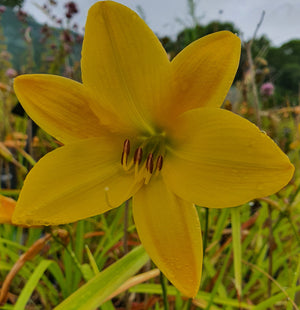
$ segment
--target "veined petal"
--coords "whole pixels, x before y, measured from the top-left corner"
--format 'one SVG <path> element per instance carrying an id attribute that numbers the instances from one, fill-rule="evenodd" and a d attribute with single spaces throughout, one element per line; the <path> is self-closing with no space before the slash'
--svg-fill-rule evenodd
<path id="1" fill-rule="evenodd" d="M 161 93 L 165 86 L 165 80 L 170 64 L 166 53 L 158 39 L 139 16 L 127 7 L 112 1 L 101 1 L 93 5 L 89 11 L 85 31 L 82 54 L 82 75 L 83 83 L 93 90 L 99 99 L 97 102 L 102 104 L 104 108 L 119 116 L 119 120 L 116 124 L 128 129 L 137 128 L 145 131 L 152 132 L 151 119 L 153 109 L 161 104 Z M 101 104 L 93 106 L 95 113 L 101 114 Z"/>
<path id="2" fill-rule="evenodd" d="M 171 90 L 169 112 L 174 115 L 178 115 L 188 110 L 200 107 L 219 107 L 221 106 L 232 83 L 238 67 L 240 57 L 241 45 L 240 39 L 235 35 L 228 31 L 221 31 L 206 36 L 194 42 L 187 47 L 174 58 L 171 63 L 172 80 L 173 84 Z"/>
<path id="3" fill-rule="evenodd" d="M 14 199 L 0 195 L 0 223 L 11 223 L 12 215 L 15 209 L 16 203 L 16 202 Z"/>
<path id="4" fill-rule="evenodd" d="M 32 75 L 21 75 L 14 80 L 14 89 L 19 100 L 27 113 L 40 127 L 60 141 L 64 143 L 68 143 L 80 139 L 91 137 L 101 136 L 106 131 L 100 123 L 99 120 L 89 107 L 91 99 L 87 89 L 81 84 L 72 80 L 58 76 L 45 74 L 34 74 Z"/>
<path id="5" fill-rule="evenodd" d="M 226 110 L 209 108 L 201 108 L 187 112 L 180 117 L 176 123 L 177 143 L 173 147 L 165 161 L 162 171 L 165 181 L 172 191 L 184 199 L 193 202 L 198 205 L 215 208 L 232 207 L 245 203 L 250 200 L 275 193 L 288 183 L 294 173 L 294 167 L 290 162 L 288 158 L 270 138 L 253 124 L 239 116 Z"/>
<path id="6" fill-rule="evenodd" d="M 172 283 L 175 286 L 185 295 L 189 297 L 194 297 L 199 288 L 201 278 L 203 253 L 202 252 L 202 243 L 201 230 L 197 212 L 194 205 L 183 200 L 171 192 L 161 178 L 159 179 L 151 180 L 149 184 L 141 188 L 133 198 L 133 215 L 140 239 L 146 250 L 154 262 Z"/>
<path id="7" fill-rule="evenodd" d="M 105 212 L 110 209 L 118 206 L 133 195 L 139 186 L 134 183 L 134 177 L 130 174 L 125 172 L 120 163 L 120 151 L 111 140 L 102 138 L 91 138 L 63 146 L 49 153 L 40 160 L 29 173 L 24 182 L 13 218 L 13 223 L 27 225 L 54 225 L 73 222 L 85 218 Z"/>

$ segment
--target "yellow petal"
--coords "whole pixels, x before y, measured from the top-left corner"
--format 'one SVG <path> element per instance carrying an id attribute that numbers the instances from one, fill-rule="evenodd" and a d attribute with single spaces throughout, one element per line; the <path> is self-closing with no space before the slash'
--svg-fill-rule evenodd
<path id="1" fill-rule="evenodd" d="M 14 199 L 0 195 L 0 223 L 11 223 L 12 215 L 14 211 L 16 205 L 16 201 Z"/>
<path id="2" fill-rule="evenodd" d="M 139 16 L 128 8 L 118 3 L 111 1 L 100 1 L 91 7 L 88 14 L 82 53 L 82 82 L 94 91 L 103 107 L 119 116 L 119 120 L 114 124 L 130 130 L 134 127 L 149 132 L 153 131 L 151 120 L 153 108 L 161 106 L 161 92 L 165 87 L 164 82 L 170 64 L 166 53 L 158 39 Z M 95 114 L 101 115 L 102 109 L 100 105 L 94 105 Z"/>
<path id="3" fill-rule="evenodd" d="M 189 297 L 194 297 L 199 288 L 201 278 L 203 253 L 202 252 L 202 241 L 200 224 L 195 206 L 182 200 L 171 192 L 160 177 L 160 179 L 151 180 L 149 184 L 141 188 L 133 198 L 133 215 L 140 239 L 146 250 L 154 262 L 172 283 L 176 287 L 185 295 Z"/>
<path id="4" fill-rule="evenodd" d="M 172 60 L 171 64 L 172 80 L 173 84 L 171 90 L 170 105 L 167 112 L 178 115 L 188 110 L 200 107 L 220 107 L 232 83 L 238 67 L 240 56 L 241 46 L 240 39 L 235 35 L 227 31 L 220 31 L 204 37 L 194 42 L 187 47 Z"/>
<path id="5" fill-rule="evenodd" d="M 275 193 L 288 183 L 294 173 L 294 167 L 290 162 L 288 158 L 270 138 L 250 122 L 226 110 L 209 108 L 200 108 L 195 110 L 187 112 L 180 117 L 176 124 L 177 142 L 166 158 L 162 172 L 166 182 L 172 191 L 184 199 L 202 206 L 218 208 L 237 206 L 255 198 L 266 196 Z"/>
<path id="6" fill-rule="evenodd" d="M 39 126 L 59 140 L 64 143 L 71 142 L 80 139 L 99 136 L 106 130 L 100 125 L 99 120 L 91 110 L 89 106 L 91 99 L 87 89 L 81 84 L 72 80 L 54 75 L 38 74 L 32 75 L 21 75 L 14 80 L 14 89 L 19 100 L 27 113 Z"/>
<path id="7" fill-rule="evenodd" d="M 54 225 L 72 222 L 102 213 L 121 204 L 130 197 L 137 189 L 131 174 L 125 173 L 120 163 L 120 150 L 109 140 L 102 138 L 93 138 L 85 140 L 81 140 L 75 143 L 68 144 L 49 153 L 40 160 L 29 173 L 24 182 L 13 218 L 13 222 L 17 224 L 30 225 Z"/>

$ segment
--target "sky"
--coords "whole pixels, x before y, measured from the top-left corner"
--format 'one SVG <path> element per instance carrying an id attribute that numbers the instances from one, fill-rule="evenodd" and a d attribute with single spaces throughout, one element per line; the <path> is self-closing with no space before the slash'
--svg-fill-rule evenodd
<path id="1" fill-rule="evenodd" d="M 263 22 L 258 32 L 258 36 L 265 34 L 272 41 L 273 45 L 278 46 L 292 39 L 296 38 L 300 39 L 300 0 L 195 0 L 196 4 L 196 16 L 198 16 L 200 23 L 204 24 L 217 19 L 223 22 L 227 21 L 231 21 L 242 31 L 242 40 L 248 40 L 252 37 L 263 11 L 265 11 Z M 188 26 L 192 24 L 188 12 L 187 0 L 118 0 L 118 2 L 123 4 L 138 12 L 138 7 L 142 8 L 146 22 L 155 33 L 160 36 L 168 35 L 173 37 L 184 28 L 184 25 Z M 40 22 L 47 22 L 51 24 L 48 17 L 35 6 L 33 2 L 41 4 L 47 3 L 47 0 L 25 0 L 25 4 L 24 9 Z M 74 18 L 74 20 L 79 26 L 81 30 L 84 26 L 88 9 L 97 0 L 74 0 L 78 5 L 80 12 Z M 55 11 L 52 12 L 58 16 L 63 17 L 63 4 L 67 1 L 57 0 L 58 4 Z"/>

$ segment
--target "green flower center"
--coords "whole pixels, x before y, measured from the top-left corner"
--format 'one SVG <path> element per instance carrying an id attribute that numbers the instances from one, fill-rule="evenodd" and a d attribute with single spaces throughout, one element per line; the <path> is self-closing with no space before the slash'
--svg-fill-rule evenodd
<path id="1" fill-rule="evenodd" d="M 130 171 L 134 169 L 135 178 L 140 180 L 140 179 L 144 178 L 144 183 L 148 184 L 150 180 L 153 175 L 157 176 L 163 167 L 163 163 L 166 152 L 166 138 L 164 133 L 160 134 L 147 137 L 143 136 L 131 142 L 128 138 L 124 142 L 122 154 L 121 159 L 121 163 L 125 171 Z M 133 145 L 133 152 L 131 152 L 131 145 Z"/>

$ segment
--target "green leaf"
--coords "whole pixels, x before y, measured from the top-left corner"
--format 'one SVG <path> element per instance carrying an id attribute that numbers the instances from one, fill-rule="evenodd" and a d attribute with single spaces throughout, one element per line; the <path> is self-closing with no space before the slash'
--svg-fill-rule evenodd
<path id="1" fill-rule="evenodd" d="M 300 255 L 298 255 L 298 264 L 296 272 L 294 273 L 294 277 L 292 283 L 291 292 L 290 296 L 291 300 L 295 300 L 295 297 L 297 290 L 296 291 L 298 279 L 300 278 Z M 288 310 L 292 310 L 293 308 L 293 307 L 292 303 L 289 303 L 287 309 Z"/>
<path id="2" fill-rule="evenodd" d="M 0 239 L 0 245 L 5 244 L 16 248 L 17 249 L 24 251 L 28 250 L 27 249 L 27 247 L 23 246 L 18 243 L 7 239 L 1 238 Z"/>
<path id="3" fill-rule="evenodd" d="M 231 255 L 231 251 L 228 251 L 228 252 L 223 262 L 223 264 L 219 274 L 218 275 L 216 282 L 215 281 L 214 286 L 210 295 L 210 298 L 206 307 L 205 310 L 213 310 L 213 303 L 214 299 L 217 294 L 218 291 L 221 286 L 222 280 L 226 271 L 228 264 L 229 259 Z"/>
<path id="4" fill-rule="evenodd" d="M 91 268 L 92 268 L 94 275 L 98 274 L 99 272 L 99 270 L 95 259 L 88 246 L 89 245 L 85 245 L 85 248 L 87 253 Z"/>
<path id="5" fill-rule="evenodd" d="M 226 297 L 227 298 L 223 297 L 216 296 L 212 297 L 212 295 L 213 294 L 201 291 L 197 293 L 196 299 L 202 299 L 206 301 L 210 301 L 212 299 L 215 304 L 222 305 L 225 310 L 225 306 L 232 307 L 240 309 L 241 308 L 243 309 L 256 310 L 256 307 L 247 303 L 237 300 Z M 161 285 L 157 284 L 156 284 L 142 283 L 144 284 L 139 284 L 129 289 L 129 292 L 135 293 L 154 294 L 158 294 L 162 295 L 162 290 Z M 167 288 L 167 292 L 169 296 L 175 296 L 179 293 L 175 287 L 169 285 Z M 227 257 L 230 257 L 230 253 L 229 251 L 229 256 Z M 266 309 L 265 307 L 264 310 Z"/>
<path id="6" fill-rule="evenodd" d="M 101 310 L 115 310 L 115 308 L 111 300 L 110 300 L 106 302 L 102 305 L 101 306 Z"/>
<path id="7" fill-rule="evenodd" d="M 52 275 L 59 286 L 60 288 L 60 292 L 62 293 L 62 297 L 67 299 L 68 293 L 65 277 L 64 279 L 64 275 L 61 269 L 56 261 L 52 261 L 54 262 L 49 266 L 48 270 Z"/>
<path id="8" fill-rule="evenodd" d="M 280 301 L 288 299 L 286 293 L 289 296 L 295 293 L 300 291 L 300 286 L 298 286 L 295 288 L 286 290 L 285 293 L 282 292 L 272 296 L 264 301 L 258 305 L 253 307 L 253 310 L 264 310 L 270 308 Z M 288 301 L 291 302 L 291 300 Z"/>
<path id="9" fill-rule="evenodd" d="M 26 304 L 28 301 L 31 295 L 38 283 L 38 282 L 43 275 L 45 271 L 49 266 L 53 262 L 50 260 L 44 260 L 39 263 L 39 264 L 35 269 L 22 291 L 15 305 L 14 310 L 21 310 L 25 309 Z"/>
<path id="10" fill-rule="evenodd" d="M 69 310 L 73 309 L 80 310 L 93 310 L 100 306 L 106 299 L 110 295 L 122 284 L 129 278 L 135 274 L 148 260 L 149 258 L 143 247 L 139 246 L 121 259 L 98 274 L 55 308 L 57 310 Z"/>
<path id="11" fill-rule="evenodd" d="M 92 269 L 89 264 L 82 264 L 81 266 L 81 270 L 83 274 L 84 279 L 87 281 L 91 280 L 94 276 L 95 275 Z"/>

